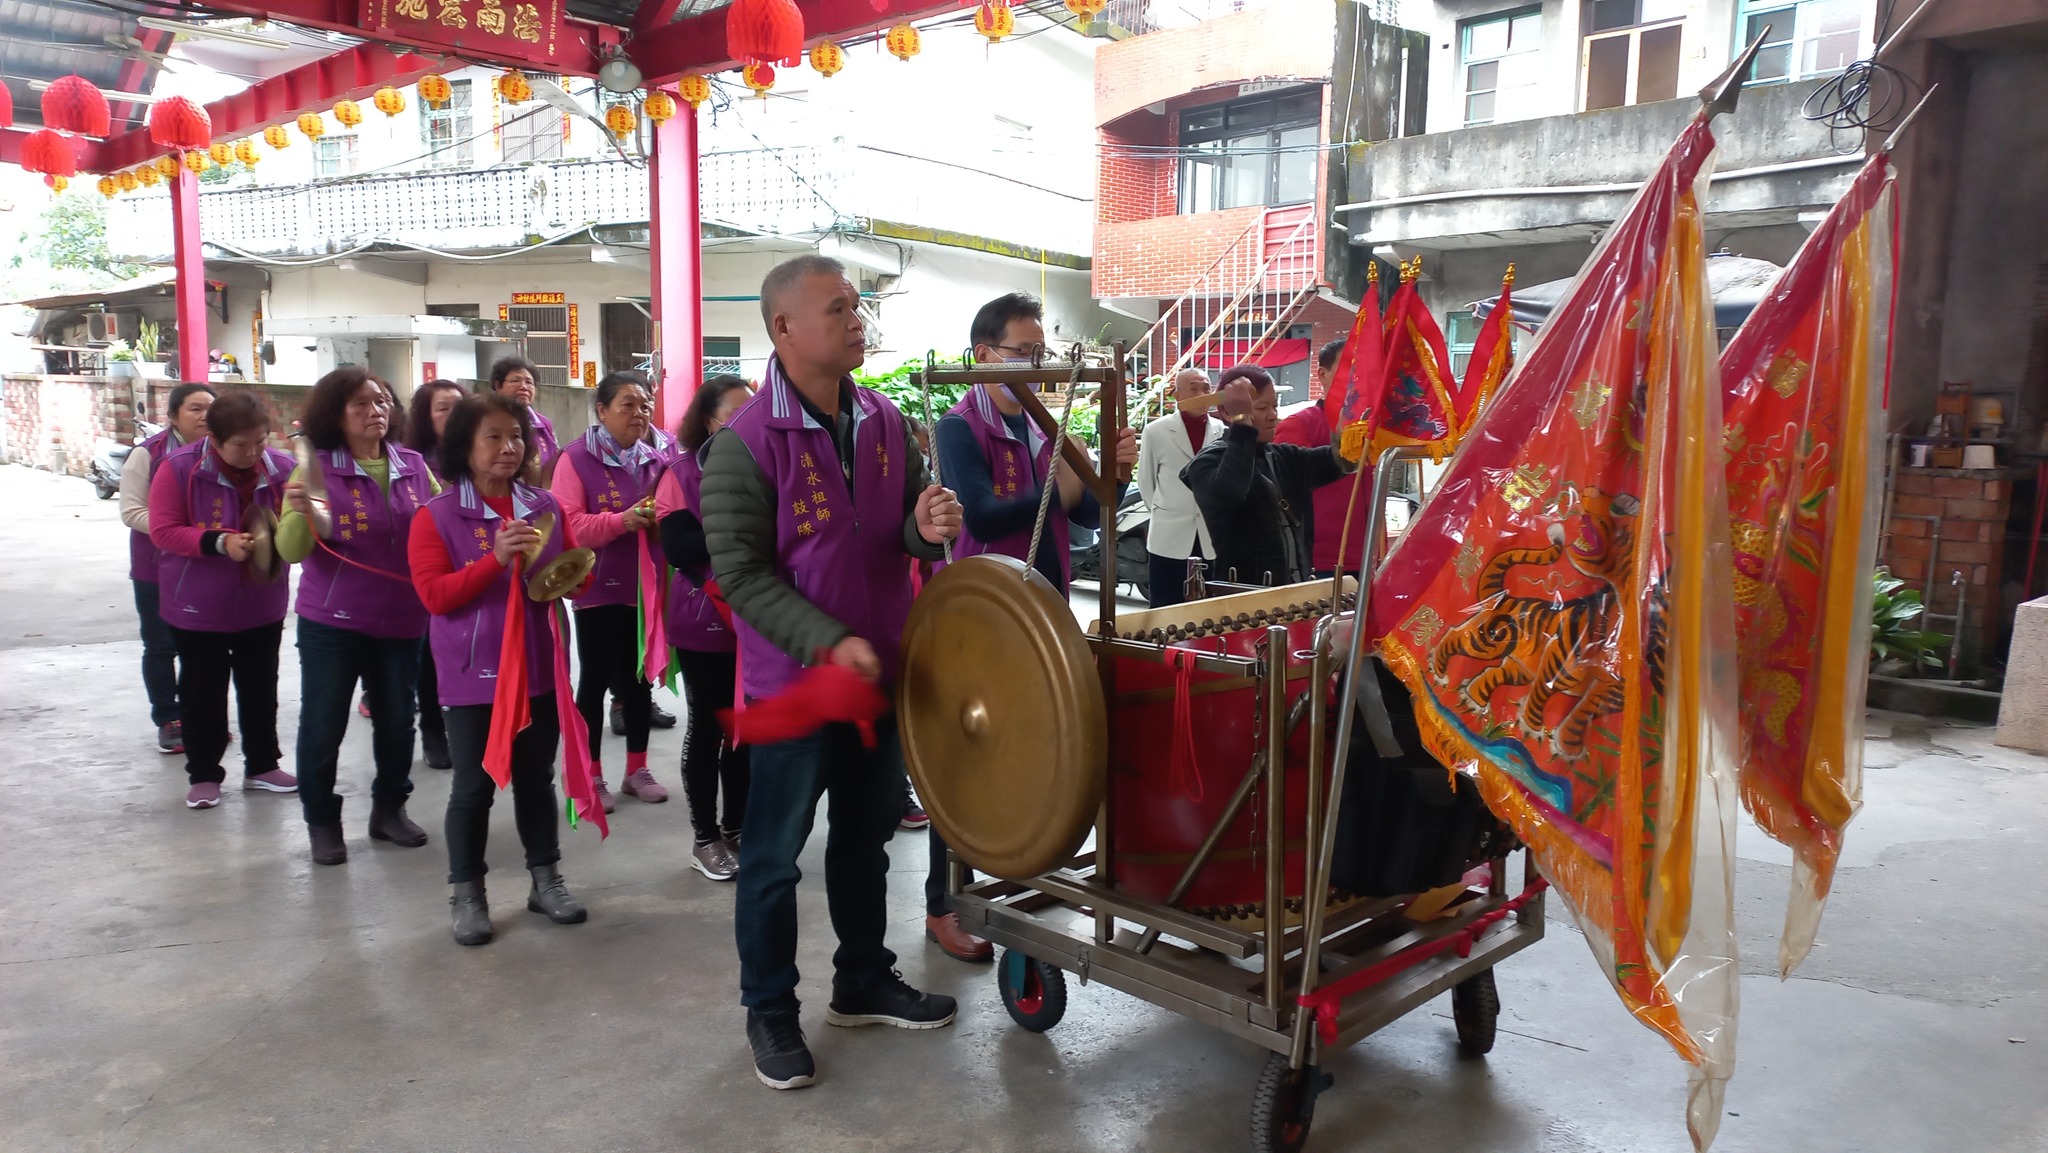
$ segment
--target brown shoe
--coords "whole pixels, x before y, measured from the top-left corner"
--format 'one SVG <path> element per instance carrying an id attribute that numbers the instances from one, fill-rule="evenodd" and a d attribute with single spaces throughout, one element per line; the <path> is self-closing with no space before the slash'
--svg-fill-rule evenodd
<path id="1" fill-rule="evenodd" d="M 402 847 L 421 847 L 428 843 L 428 834 L 406 815 L 404 801 L 393 802 L 373 801 L 373 808 L 369 824 L 369 836 L 374 840 L 386 841 Z"/>
<path id="2" fill-rule="evenodd" d="M 941 916 L 926 916 L 926 932 L 928 940 L 937 943 L 946 954 L 964 962 L 979 963 L 992 961 L 994 955 L 991 943 L 966 931 L 960 924 L 957 914 L 949 913 Z"/>

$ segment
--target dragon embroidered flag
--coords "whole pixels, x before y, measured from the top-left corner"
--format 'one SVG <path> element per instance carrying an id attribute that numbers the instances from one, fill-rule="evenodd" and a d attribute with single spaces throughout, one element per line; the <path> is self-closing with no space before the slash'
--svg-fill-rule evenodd
<path id="1" fill-rule="evenodd" d="M 1401 284 L 1389 304 L 1385 322 L 1385 356 L 1384 377 L 1374 415 L 1373 456 L 1393 447 L 1420 447 L 1439 461 L 1455 449 L 1472 407 L 1457 395 L 1463 386 L 1450 374 L 1447 347 L 1440 327 L 1413 283 L 1420 273 L 1419 257 L 1403 268 Z"/>
<path id="2" fill-rule="evenodd" d="M 1869 575 L 1875 562 L 1878 461 L 1893 284 L 1893 179 L 1886 156 L 1874 155 L 1729 344 L 1721 360 L 1743 726 L 1742 801 L 1764 832 L 1794 850 L 1792 889 L 1780 950 L 1780 972 L 1789 975 L 1812 945 L 1849 820 L 1860 806 L 1863 714 L 1869 630 Z"/>
<path id="3" fill-rule="evenodd" d="M 1731 565 L 1720 453 L 1721 407 L 1700 220 L 1714 140 L 1704 111 L 1681 136 L 1591 257 L 1520 367 L 1481 415 L 1431 498 L 1372 581 L 1369 624 L 1383 657 L 1409 688 L 1423 737 L 1444 764 L 1474 776 L 1489 807 L 1510 825 L 1566 902 L 1626 1007 L 1692 1064 L 1687 1123 L 1697 1148 L 1713 1140 L 1733 1059 L 1737 982 L 1731 896 L 1733 821 L 1737 800 Z"/>

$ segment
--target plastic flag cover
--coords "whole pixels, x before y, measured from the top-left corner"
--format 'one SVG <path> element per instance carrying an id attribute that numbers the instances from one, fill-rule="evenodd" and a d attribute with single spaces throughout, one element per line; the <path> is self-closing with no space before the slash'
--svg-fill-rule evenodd
<path id="1" fill-rule="evenodd" d="M 1442 762 L 1474 776 L 1489 807 L 1513 828 L 1568 906 L 1626 1007 L 1692 1064 L 1687 1126 L 1700 1149 L 1718 1130 L 1723 1087 L 1733 1068 L 1738 982 L 1731 900 L 1733 821 L 1738 806 L 1734 628 L 1719 386 L 1700 217 L 1714 143 L 1705 112 L 1690 125 L 1592 255 L 1520 367 L 1481 415 L 1428 503 L 1372 581 L 1369 624 L 1385 660 L 1409 687 L 1422 734 Z"/>
<path id="2" fill-rule="evenodd" d="M 1402 282 L 1388 306 L 1385 322 L 1385 379 L 1374 405 L 1372 451 L 1374 456 L 1392 447 L 1421 447 L 1438 461 L 1451 454 L 1472 415 L 1471 398 L 1461 396 L 1463 384 L 1450 374 L 1448 353 L 1440 326 L 1413 284 L 1421 263 L 1418 256 L 1413 267 L 1403 270 Z"/>
<path id="3" fill-rule="evenodd" d="M 1893 178 L 1885 155 L 1874 155 L 1733 339 L 1719 361 L 1724 391 L 1726 479 L 1731 521 L 1743 728 L 1742 801 L 1764 832 L 1793 849 L 1795 865 L 1778 961 L 1787 976 L 1811 948 L 1841 848 L 1844 828 L 1860 805 L 1865 687 L 1868 669 L 1870 575 L 1875 562 L 1883 404 L 1893 283 Z"/>

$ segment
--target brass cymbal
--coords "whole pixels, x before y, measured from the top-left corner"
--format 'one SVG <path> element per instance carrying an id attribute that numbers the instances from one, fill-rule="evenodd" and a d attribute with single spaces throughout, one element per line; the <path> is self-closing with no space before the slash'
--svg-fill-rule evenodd
<path id="1" fill-rule="evenodd" d="M 523 552 L 524 559 L 529 567 L 536 561 L 552 534 L 556 524 L 556 515 L 552 512 L 544 512 L 531 525 L 539 535 L 537 541 Z"/>
<path id="2" fill-rule="evenodd" d="M 595 568 L 596 556 L 593 550 L 581 547 L 567 550 L 534 572 L 527 585 L 530 598 L 539 602 L 551 602 L 577 589 Z"/>
<path id="3" fill-rule="evenodd" d="M 1065 864 L 1087 838 L 1104 794 L 1108 743 L 1105 699 L 1089 646 L 1068 604 L 1043 577 L 1012 558 L 984 554 L 957 561 L 939 572 L 917 598 L 906 626 L 898 688 L 899 733 L 905 760 L 925 809 L 950 847 L 971 867 L 1007 879 L 1026 879 Z"/>
<path id="4" fill-rule="evenodd" d="M 249 583 L 268 584 L 278 581 L 284 569 L 275 547 L 276 514 L 266 505 L 254 504 L 245 511 L 242 520 L 242 531 L 251 537 L 251 549 L 249 557 L 242 562 L 244 577 Z"/>
<path id="5" fill-rule="evenodd" d="M 292 437 L 293 450 L 300 469 L 299 480 L 313 509 L 313 515 L 308 518 L 316 535 L 323 539 L 331 537 L 333 525 L 325 471 L 318 454 L 304 435 Z"/>

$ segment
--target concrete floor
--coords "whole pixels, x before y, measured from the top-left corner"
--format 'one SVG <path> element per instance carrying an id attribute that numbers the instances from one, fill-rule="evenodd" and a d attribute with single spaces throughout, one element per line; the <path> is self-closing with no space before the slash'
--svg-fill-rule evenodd
<path id="1" fill-rule="evenodd" d="M 593 911 L 587 925 L 560 928 L 524 912 L 508 805 L 494 828 L 500 938 L 485 949 L 458 949 L 448 935 L 439 822 L 447 777 L 421 767 L 413 809 L 436 843 L 408 851 L 366 840 L 367 726 L 353 726 L 343 758 L 351 863 L 311 867 L 295 798 L 231 791 L 219 810 L 186 811 L 180 762 L 153 751 L 138 674 L 123 530 L 84 481 L 0 468 L 0 723 L 0 1150 L 429 1150 L 1182 1151 L 1243 1149 L 1258 1049 L 1097 986 L 1075 987 L 1066 1023 L 1042 1037 L 1013 1027 L 986 971 L 948 960 L 920 939 L 924 834 L 896 839 L 892 938 L 908 980 L 962 998 L 958 1024 L 937 1033 L 830 1029 L 821 1022 L 831 942 L 816 884 L 803 888 L 806 1015 L 822 1079 L 804 1092 L 773 1093 L 753 1081 L 737 1005 L 729 889 L 687 870 L 684 807 L 622 804 L 608 843 L 587 829 L 566 835 L 565 874 Z M 1989 732 L 1880 716 L 1870 750 L 1868 793 L 1815 955 L 1790 983 L 1769 975 L 1788 873 L 1784 853 L 1745 830 L 1739 880 L 1745 972 L 1740 1063 L 1717 1150 L 1786 1153 L 2048 1150 L 2047 914 L 2039 896 L 2048 867 L 2048 760 L 1991 746 Z M 1549 938 L 1499 971 L 1504 1033 L 1489 1060 L 1460 1061 L 1444 1001 L 1329 1061 L 1337 1087 L 1321 1100 L 1310 1149 L 1640 1153 L 1684 1150 L 1682 1064 L 1624 1013 L 1570 925 L 1554 920 Z M 282 725 L 288 747 L 296 722 L 296 662 L 286 648 Z M 658 771 L 673 783 L 679 743 L 673 732 L 655 739 Z"/>

